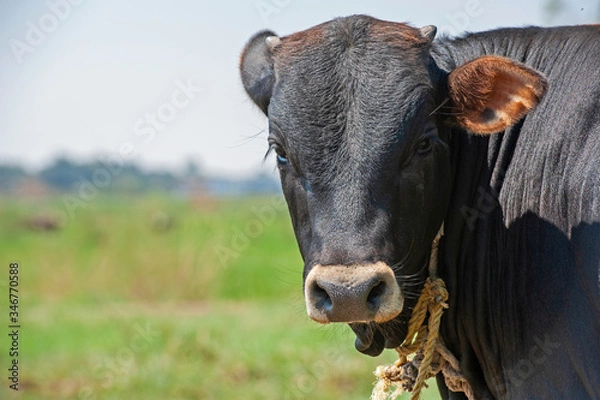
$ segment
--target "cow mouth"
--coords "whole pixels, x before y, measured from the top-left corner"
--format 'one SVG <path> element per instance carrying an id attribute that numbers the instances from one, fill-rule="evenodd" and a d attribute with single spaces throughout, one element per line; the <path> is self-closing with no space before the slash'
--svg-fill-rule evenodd
<path id="1" fill-rule="evenodd" d="M 401 283 L 401 290 L 407 295 L 405 306 L 400 314 L 393 319 L 389 321 L 381 323 L 375 322 L 354 322 L 348 324 L 356 335 L 355 344 L 356 350 L 363 354 L 375 357 L 381 354 L 385 348 L 392 349 L 399 347 L 405 339 L 408 328 L 408 322 L 418 298 L 418 294 L 408 289 L 415 284 L 407 280 L 403 286 Z M 419 282 L 415 287 L 421 288 L 422 282 L 419 278 Z"/>
<path id="2" fill-rule="evenodd" d="M 377 323 L 373 322 L 367 323 L 350 323 L 349 325 L 356 335 L 355 346 L 356 350 L 366 355 L 375 357 L 381 354 L 385 348 L 391 349 L 400 346 L 404 339 L 406 333 L 404 329 L 400 329 L 398 320 L 393 320 L 386 323 Z"/>

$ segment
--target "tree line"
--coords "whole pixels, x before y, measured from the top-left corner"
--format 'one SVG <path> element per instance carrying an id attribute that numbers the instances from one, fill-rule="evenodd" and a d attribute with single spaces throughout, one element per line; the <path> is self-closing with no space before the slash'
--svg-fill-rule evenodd
<path id="1" fill-rule="evenodd" d="M 181 193 L 185 194 L 191 191 L 196 192 L 204 192 L 214 195 L 239 195 L 257 193 L 274 193 L 279 191 L 279 185 L 273 177 L 262 173 L 246 179 L 235 179 L 223 177 L 210 176 L 204 173 L 194 161 L 188 161 L 182 170 L 175 172 L 164 170 L 147 170 L 134 163 L 127 163 L 116 166 L 108 165 L 100 161 L 77 162 L 65 157 L 59 157 L 39 171 L 31 172 L 20 165 L 4 163 L 0 165 L 0 194 L 12 194 L 19 193 L 23 187 L 32 185 L 43 188 L 50 193 L 67 193 L 77 191 L 82 184 L 91 183 L 102 188 L 104 193 L 121 193 L 140 194 L 154 192 Z"/>

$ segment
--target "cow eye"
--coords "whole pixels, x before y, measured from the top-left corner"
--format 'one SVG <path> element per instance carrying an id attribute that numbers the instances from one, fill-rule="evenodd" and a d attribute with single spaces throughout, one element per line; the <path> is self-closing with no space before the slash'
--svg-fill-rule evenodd
<path id="1" fill-rule="evenodd" d="M 429 152 L 431 150 L 432 146 L 432 141 L 430 137 L 424 137 L 419 143 L 417 147 L 417 150 L 419 154 L 425 154 Z"/>
<path id="2" fill-rule="evenodd" d="M 279 165 L 284 165 L 288 163 L 288 160 L 286 156 L 285 155 L 277 154 L 276 158 Z"/>
<path id="3" fill-rule="evenodd" d="M 280 145 L 276 144 L 271 144 L 271 149 L 275 151 L 276 155 L 277 164 L 280 166 L 284 165 L 288 163 L 288 158 L 284 150 Z"/>

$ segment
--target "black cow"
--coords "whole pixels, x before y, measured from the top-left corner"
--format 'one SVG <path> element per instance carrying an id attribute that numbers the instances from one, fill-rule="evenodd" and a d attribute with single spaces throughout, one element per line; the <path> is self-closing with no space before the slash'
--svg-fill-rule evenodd
<path id="1" fill-rule="evenodd" d="M 432 241 L 443 223 L 445 232 L 439 247 L 439 273 L 448 286 L 450 307 L 442 319 L 441 336 L 455 355 L 477 398 L 545 399 L 554 398 L 600 398 L 600 26 L 503 29 L 435 40 L 435 27 L 416 28 L 362 16 L 353 16 L 336 20 L 281 38 L 266 30 L 251 38 L 241 57 L 241 78 L 248 94 L 269 118 L 269 146 L 276 154 L 282 185 L 304 263 L 305 295 L 309 317 L 319 322 L 348 322 L 357 335 L 356 349 L 372 356 L 402 343 L 409 317 L 425 279 Z M 443 398 L 463 398 L 463 394 L 450 392 L 438 376 L 438 382 Z"/>

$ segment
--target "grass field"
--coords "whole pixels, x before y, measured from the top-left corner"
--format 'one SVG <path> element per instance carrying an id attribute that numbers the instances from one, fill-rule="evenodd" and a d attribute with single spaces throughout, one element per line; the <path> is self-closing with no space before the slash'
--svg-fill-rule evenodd
<path id="1" fill-rule="evenodd" d="M 138 198 L 100 197 L 84 204 L 69 215 L 61 197 L 41 200 L 0 199 L 0 260 L 4 265 L 0 279 L 0 319 L 4 334 L 0 336 L 1 399 L 368 399 L 374 379 L 372 372 L 378 364 L 393 362 L 392 350 L 375 359 L 360 354 L 352 348 L 354 338 L 347 326 L 319 326 L 305 316 L 301 287 L 301 263 L 284 204 L 279 198 L 254 198 L 225 201 L 187 201 L 157 196 Z M 19 262 L 19 392 L 10 390 L 7 369 L 10 363 L 8 263 Z M 61 229 L 50 231 L 31 230 L 31 218 L 42 215 L 61 220 Z M 437 398 L 434 389 L 424 398 Z"/>

